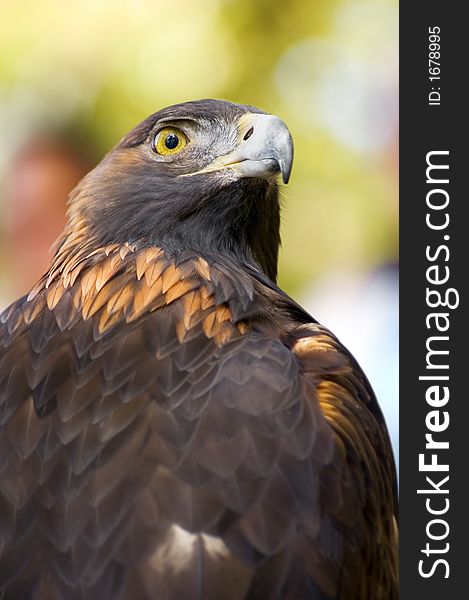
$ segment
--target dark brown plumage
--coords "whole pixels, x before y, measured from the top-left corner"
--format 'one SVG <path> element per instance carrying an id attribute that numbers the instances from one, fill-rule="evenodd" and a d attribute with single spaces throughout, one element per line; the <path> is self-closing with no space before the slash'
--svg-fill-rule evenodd
<path id="1" fill-rule="evenodd" d="M 68 222 L 49 271 L 28 296 L 16 301 L 0 318 L 0 597 L 7 599 L 234 599 L 291 599 L 390 600 L 397 598 L 397 541 L 395 471 L 387 431 L 373 392 L 358 365 L 338 340 L 275 286 L 279 219 L 276 172 L 288 179 L 292 148 L 284 125 L 255 109 L 219 101 L 203 101 L 174 106 L 157 113 L 131 132 L 79 186 L 71 198 Z M 187 146 L 178 154 L 163 156 L 154 153 L 154 136 L 169 123 L 187 136 Z"/>

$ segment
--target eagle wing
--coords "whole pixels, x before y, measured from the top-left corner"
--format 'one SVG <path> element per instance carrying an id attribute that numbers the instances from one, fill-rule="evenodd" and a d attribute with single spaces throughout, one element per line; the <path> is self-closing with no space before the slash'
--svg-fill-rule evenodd
<path id="1" fill-rule="evenodd" d="M 6 598 L 70 599 L 185 598 L 396 598 L 394 501 L 388 492 L 394 473 L 387 434 L 370 389 L 356 364 L 330 333 L 316 324 L 290 324 L 287 332 L 259 299 L 259 283 L 220 264 L 215 267 L 198 256 L 171 258 L 158 249 L 109 246 L 48 274 L 31 294 L 11 306 L 2 316 L 0 337 L 0 588 Z"/>

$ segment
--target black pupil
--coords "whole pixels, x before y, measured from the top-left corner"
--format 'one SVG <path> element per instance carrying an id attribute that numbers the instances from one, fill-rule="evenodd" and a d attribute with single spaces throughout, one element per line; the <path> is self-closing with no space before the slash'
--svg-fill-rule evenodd
<path id="1" fill-rule="evenodd" d="M 178 146 L 179 142 L 179 137 L 175 134 L 170 134 L 166 136 L 165 141 L 165 147 L 171 150 L 174 149 Z"/>

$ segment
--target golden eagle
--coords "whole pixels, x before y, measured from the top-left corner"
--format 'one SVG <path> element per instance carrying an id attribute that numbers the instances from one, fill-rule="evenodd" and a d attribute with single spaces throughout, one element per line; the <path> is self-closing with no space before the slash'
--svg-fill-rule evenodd
<path id="1" fill-rule="evenodd" d="M 282 120 L 253 107 L 213 99 L 179 104 L 157 112 L 132 130 L 71 193 L 66 227 L 59 241 L 49 270 L 28 295 L 13 303 L 0 318 L 0 593 L 2 600 L 69 600 L 292 599 L 389 600 L 397 598 L 397 527 L 396 479 L 391 447 L 382 414 L 364 373 L 343 345 L 276 285 L 280 214 L 277 175 L 288 181 L 294 156 L 291 135 Z"/>

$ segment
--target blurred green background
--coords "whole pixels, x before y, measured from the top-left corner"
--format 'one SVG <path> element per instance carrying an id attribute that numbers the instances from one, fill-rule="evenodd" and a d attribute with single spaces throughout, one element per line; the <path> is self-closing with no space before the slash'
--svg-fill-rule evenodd
<path id="1" fill-rule="evenodd" d="M 396 0 L 98 0 L 0 0 L 0 309 L 29 289 L 49 261 L 48 248 L 63 226 L 64 200 L 72 184 L 141 119 L 167 105 L 193 99 L 213 97 L 255 105 L 284 119 L 293 133 L 295 158 L 291 182 L 283 191 L 282 248 L 280 263 L 280 285 L 339 336 L 361 362 L 382 403 L 397 452 L 398 293 L 397 261 L 398 5 Z"/>
<path id="2" fill-rule="evenodd" d="M 217 97 L 255 105 L 282 117 L 291 129 L 295 144 L 295 161 L 291 185 L 285 188 L 280 273 L 280 285 L 297 295 L 306 284 L 334 268 L 370 268 L 396 256 L 397 238 L 396 179 L 397 99 L 397 3 L 393 0 L 346 1 L 210 0 L 79 0 L 72 3 L 55 0 L 2 0 L 0 7 L 0 168 L 5 176 L 10 158 L 29 138 L 55 129 L 66 132 L 98 160 L 127 130 L 149 114 L 169 104 L 204 97 Z M 8 252 L 3 248 L 0 261 L 0 283 L 3 297 L 9 297 L 5 263 Z"/>

